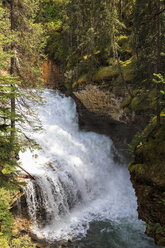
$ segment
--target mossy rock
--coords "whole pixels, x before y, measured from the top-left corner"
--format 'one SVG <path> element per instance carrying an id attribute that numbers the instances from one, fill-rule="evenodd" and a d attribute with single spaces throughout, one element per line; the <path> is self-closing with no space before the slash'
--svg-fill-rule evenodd
<path id="1" fill-rule="evenodd" d="M 146 99 L 146 96 L 144 95 L 139 95 L 141 96 L 136 96 L 132 99 L 131 106 L 132 110 L 136 111 L 134 112 L 141 111 L 145 111 L 150 109 L 150 106 Z"/>
<path id="2" fill-rule="evenodd" d="M 78 83 L 81 83 L 79 84 L 87 82 L 87 74 L 82 75 L 78 80 Z"/>
<path id="3" fill-rule="evenodd" d="M 117 66 L 118 65 L 113 64 L 115 65 L 104 67 L 100 67 L 98 71 L 96 73 L 93 78 L 93 81 L 98 81 L 96 82 L 103 80 L 112 80 L 112 78 L 117 76 L 119 73 Z"/>
<path id="4" fill-rule="evenodd" d="M 135 166 L 130 167 L 130 172 L 134 171 L 137 176 L 143 172 L 143 176 L 144 176 L 146 181 L 149 181 L 161 188 L 165 188 L 165 124 L 161 124 L 163 125 L 158 129 L 156 129 L 156 118 L 153 118 L 149 124 L 144 131 L 145 137 L 143 142 L 141 146 L 139 145 L 136 147 L 134 164 L 138 164 Z M 143 163 L 143 168 L 142 165 L 139 166 L 140 163 Z M 146 170 L 142 170 L 142 169 L 142 168 Z M 160 122 L 163 123 L 163 121 Z"/>
<path id="5" fill-rule="evenodd" d="M 140 175 L 144 175 L 145 174 L 146 166 L 145 164 L 129 164 L 129 170 L 131 173 L 134 172 L 139 176 Z"/>
<path id="6" fill-rule="evenodd" d="M 152 232 L 158 234 L 164 234 L 165 232 L 165 228 L 160 225 L 162 224 L 158 223 L 148 223 L 147 225 L 147 229 Z"/>
<path id="7" fill-rule="evenodd" d="M 158 246 L 162 246 L 165 247 L 165 237 L 161 238 L 160 238 L 157 243 Z"/>
<path id="8" fill-rule="evenodd" d="M 110 65 L 108 66 L 100 67 L 95 74 L 92 79 L 93 82 L 113 81 L 113 84 L 115 81 L 115 84 L 122 83 L 122 79 L 120 75 L 120 71 L 116 60 L 111 58 L 109 60 Z M 125 61 L 120 61 L 120 64 L 122 72 L 126 82 L 131 82 L 133 78 L 134 68 L 134 57 L 131 57 L 131 58 Z M 79 84 L 81 84 L 87 82 L 87 74 L 84 74 L 76 81 L 72 84 L 72 88 L 78 87 L 76 86 Z"/>
<path id="9" fill-rule="evenodd" d="M 165 208 L 165 117 L 161 115 L 161 126 L 157 129 L 156 121 L 156 117 L 151 120 L 149 124 L 145 129 L 143 133 L 145 133 L 144 138 L 141 146 L 136 146 L 135 151 L 135 159 L 128 166 L 131 176 L 131 180 L 135 189 L 138 200 L 138 209 L 140 218 L 147 222 L 150 220 L 150 223 L 147 223 L 146 233 L 155 239 L 156 244 L 165 245 L 165 224 L 164 220 Z"/>
<path id="10" fill-rule="evenodd" d="M 128 165 L 128 169 L 131 170 L 132 166 L 136 165 L 135 164 L 134 160 L 133 162 L 132 160 Z"/>
<path id="11" fill-rule="evenodd" d="M 78 80 L 79 81 L 74 81 L 74 83 L 72 85 L 72 89 L 76 88 L 79 84 L 82 84 L 87 82 L 87 75 L 85 74 L 81 76 Z"/>

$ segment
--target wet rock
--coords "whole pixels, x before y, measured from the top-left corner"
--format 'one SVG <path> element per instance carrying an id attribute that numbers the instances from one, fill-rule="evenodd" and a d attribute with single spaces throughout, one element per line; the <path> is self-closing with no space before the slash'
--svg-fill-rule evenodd
<path id="1" fill-rule="evenodd" d="M 36 159 L 37 157 L 38 159 L 38 155 L 36 154 L 35 153 L 32 157 Z"/>

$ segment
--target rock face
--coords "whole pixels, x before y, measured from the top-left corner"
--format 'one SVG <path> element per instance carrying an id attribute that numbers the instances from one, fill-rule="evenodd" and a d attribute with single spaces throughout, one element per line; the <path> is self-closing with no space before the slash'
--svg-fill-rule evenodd
<path id="1" fill-rule="evenodd" d="M 63 70 L 60 66 L 55 65 L 55 64 L 52 60 L 48 60 L 44 62 L 42 68 L 43 74 L 43 78 L 45 83 L 45 87 L 51 89 L 58 89 L 63 92 L 65 89 L 64 83 L 65 79 L 64 77 Z"/>
<path id="2" fill-rule="evenodd" d="M 126 114 L 123 110 L 121 106 L 120 106 L 125 96 L 116 96 L 112 89 L 105 89 L 101 86 L 89 84 L 78 90 L 74 90 L 72 96 L 76 102 L 79 119 L 79 124 L 81 128 L 90 131 L 94 131 L 99 133 L 108 135 L 113 141 L 116 148 L 123 154 L 128 157 L 128 143 L 130 143 L 133 136 L 137 131 L 137 129 L 133 124 L 132 120 L 132 116 Z M 125 91 L 125 95 L 127 94 Z"/>
<path id="3" fill-rule="evenodd" d="M 122 92 L 122 97 L 121 94 L 116 95 L 116 88 L 112 86 L 105 87 L 102 83 L 100 84 L 87 84 L 84 82 L 83 84 L 79 84 L 73 89 L 72 96 L 76 102 L 80 128 L 84 129 L 88 131 L 94 131 L 99 133 L 108 135 L 113 141 L 117 149 L 126 156 L 128 157 L 128 145 L 131 141 L 138 128 L 134 124 L 134 122 L 138 123 L 137 119 L 134 118 L 134 114 L 126 113 L 124 112 L 122 107 L 120 106 L 122 102 L 128 95 L 124 87 L 120 87 L 119 91 Z M 45 87 L 59 90 L 63 93 L 67 92 L 64 74 L 62 68 L 55 65 L 53 61 L 49 60 L 44 62 L 43 67 L 43 78 L 45 81 Z"/>
<path id="4" fill-rule="evenodd" d="M 146 233 L 150 236 L 154 238 L 157 244 L 161 246 L 165 246 L 165 122 L 158 130 L 153 132 L 151 131 L 148 136 L 146 141 L 142 144 L 137 147 L 135 153 L 135 160 L 129 165 L 129 169 L 131 176 L 131 180 L 137 196 L 138 204 L 138 208 L 139 218 L 143 220 L 147 223 L 146 228 Z"/>
<path id="5" fill-rule="evenodd" d="M 124 123 L 128 123 L 128 118 L 121 107 L 120 106 L 123 100 L 123 97 L 116 97 L 114 93 L 113 92 L 109 90 L 105 90 L 98 86 L 89 84 L 90 85 L 86 85 L 84 89 L 80 90 L 81 91 L 74 92 L 74 94 L 82 103 L 85 107 L 87 109 L 91 112 L 96 114 L 97 115 L 101 115 L 118 122 Z"/>

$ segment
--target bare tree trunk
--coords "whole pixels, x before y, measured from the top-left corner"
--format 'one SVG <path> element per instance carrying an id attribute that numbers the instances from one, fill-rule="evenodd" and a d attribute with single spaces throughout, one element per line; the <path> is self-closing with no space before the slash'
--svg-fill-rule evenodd
<path id="1" fill-rule="evenodd" d="M 120 18 L 122 21 L 122 0 L 119 0 L 119 10 Z"/>
<path id="2" fill-rule="evenodd" d="M 35 178 L 36 177 L 32 176 L 32 174 L 31 174 L 21 166 L 20 165 L 16 165 L 23 170 L 31 179 L 35 180 Z"/>
<path id="3" fill-rule="evenodd" d="M 157 26 L 156 24 L 157 28 L 157 58 L 156 69 L 156 73 L 159 73 L 160 68 L 160 64 L 161 60 L 160 62 L 161 45 L 161 14 L 159 15 L 157 15 L 156 20 Z M 160 84 L 157 84 L 157 104 L 156 108 L 157 122 L 157 127 L 161 126 L 160 125 L 160 114 L 161 110 L 159 101 L 160 89 Z M 160 0 L 156 0 L 158 1 L 157 4 L 158 12 L 160 12 Z"/>
<path id="4" fill-rule="evenodd" d="M 120 75 L 124 85 L 125 85 L 125 87 L 130 97 L 133 98 L 133 96 L 127 84 L 127 82 L 126 82 L 121 68 L 120 61 L 118 54 L 117 52 L 117 62 L 119 70 Z"/>
<path id="5" fill-rule="evenodd" d="M 11 85 L 11 90 L 12 94 L 11 99 L 11 145 L 13 146 L 14 141 L 15 137 L 15 94 L 14 85 Z M 10 17 L 11 27 L 11 31 L 14 31 L 14 0 L 11 0 L 10 3 Z M 14 76 L 15 59 L 14 56 L 14 44 L 12 41 L 11 46 L 11 51 L 13 52 L 13 56 L 11 57 L 10 66 L 10 75 L 13 76 Z"/>

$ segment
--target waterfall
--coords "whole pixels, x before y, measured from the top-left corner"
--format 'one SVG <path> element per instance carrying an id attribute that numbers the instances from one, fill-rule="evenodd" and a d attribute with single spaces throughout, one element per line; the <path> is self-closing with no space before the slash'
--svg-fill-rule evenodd
<path id="1" fill-rule="evenodd" d="M 36 180 L 29 183 L 26 189 L 26 199 L 28 207 L 29 215 L 33 224 L 33 230 L 39 236 L 44 237 L 49 240 L 67 239 L 70 234 L 74 238 L 85 236 L 91 222 L 96 221 L 107 221 L 118 224 L 128 222 L 138 226 L 141 225 L 137 218 L 137 208 L 136 199 L 129 178 L 129 174 L 126 167 L 114 163 L 111 150 L 112 142 L 108 137 L 91 132 L 87 132 L 79 130 L 75 103 L 71 98 L 60 95 L 52 90 L 45 90 L 43 95 L 47 100 L 45 105 L 37 107 L 36 110 L 42 123 L 44 129 L 30 134 L 43 149 L 31 152 L 30 150 L 20 154 L 20 159 L 22 166 L 35 176 Z"/>

